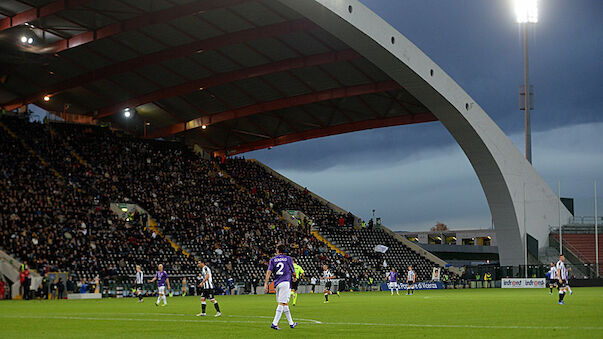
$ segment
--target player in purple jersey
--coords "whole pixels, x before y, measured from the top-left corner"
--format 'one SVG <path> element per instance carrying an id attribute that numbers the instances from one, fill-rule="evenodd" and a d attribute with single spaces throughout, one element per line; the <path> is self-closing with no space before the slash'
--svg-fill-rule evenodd
<path id="1" fill-rule="evenodd" d="M 292 282 L 296 281 L 292 258 L 284 254 L 285 250 L 285 245 L 277 245 L 277 255 L 270 260 L 267 272 L 266 272 L 264 288 L 265 292 L 268 293 L 268 283 L 271 275 L 274 273 L 274 286 L 276 293 L 276 297 L 278 305 L 274 319 L 271 325 L 271 329 L 280 330 L 278 323 L 284 312 L 291 328 L 295 328 L 297 326 L 297 322 L 293 322 L 290 312 L 288 304 L 291 293 L 290 287 Z"/>
<path id="2" fill-rule="evenodd" d="M 394 288 L 399 296 L 398 272 L 396 272 L 395 268 L 392 267 L 391 271 L 388 273 L 389 283 L 390 284 L 388 284 L 392 295 L 393 295 Z"/>
<path id="3" fill-rule="evenodd" d="M 154 278 L 148 281 L 152 283 L 157 280 L 158 290 L 158 298 L 155 304 L 159 306 L 161 299 L 165 303 L 161 306 L 167 306 L 167 300 L 165 294 L 165 289 L 167 284 L 167 290 L 171 290 L 170 285 L 169 279 L 167 273 L 163 269 L 163 265 L 159 263 L 158 270 Z"/>

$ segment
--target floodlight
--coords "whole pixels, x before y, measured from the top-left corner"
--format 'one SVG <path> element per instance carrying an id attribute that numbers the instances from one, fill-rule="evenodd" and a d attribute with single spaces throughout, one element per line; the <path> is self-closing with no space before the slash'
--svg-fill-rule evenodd
<path id="1" fill-rule="evenodd" d="M 44 101 L 48 102 L 50 100 L 50 96 L 49 95 L 45 95 L 43 99 Z"/>
<path id="2" fill-rule="evenodd" d="M 22 43 L 26 43 L 28 39 L 27 38 L 26 36 L 21 36 L 20 40 Z"/>
<path id="3" fill-rule="evenodd" d="M 33 37 L 32 39 L 31 37 L 27 39 L 27 43 L 30 44 L 34 43 L 33 42 Z"/>
<path id="4" fill-rule="evenodd" d="M 125 109 L 124 115 L 126 118 L 130 118 L 131 117 L 131 113 L 128 108 L 126 111 Z"/>
<path id="5" fill-rule="evenodd" d="M 516 17 L 518 23 L 538 23 L 538 9 L 537 0 L 514 0 L 514 5 Z"/>
<path id="6" fill-rule="evenodd" d="M 206 129 L 208 127 L 206 125 L 202 125 L 201 127 L 202 129 Z"/>

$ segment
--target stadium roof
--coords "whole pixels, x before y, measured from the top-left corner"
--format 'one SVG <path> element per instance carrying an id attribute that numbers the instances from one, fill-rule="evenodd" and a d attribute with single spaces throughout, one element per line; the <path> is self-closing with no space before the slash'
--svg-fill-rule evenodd
<path id="1" fill-rule="evenodd" d="M 0 66 L 0 106 L 11 109 L 32 103 L 51 111 L 89 116 L 142 132 L 143 123 L 148 122 L 148 137 L 181 137 L 210 151 L 232 154 L 313 138 L 373 128 L 433 121 L 438 120 L 422 103 L 363 56 L 316 24 L 279 2 L 270 0 L 60 0 L 5 0 L 0 3 Z M 124 119 L 123 111 L 128 108 L 135 112 L 132 119 Z M 31 43 L 21 41 L 22 36 L 34 38 Z"/>

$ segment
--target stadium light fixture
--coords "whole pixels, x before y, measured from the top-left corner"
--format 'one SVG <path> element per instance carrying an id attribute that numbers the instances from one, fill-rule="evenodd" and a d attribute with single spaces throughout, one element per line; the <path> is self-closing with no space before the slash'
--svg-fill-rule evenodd
<path id="1" fill-rule="evenodd" d="M 43 99 L 45 102 L 51 101 L 50 100 L 50 96 L 49 95 L 45 95 Z"/>
<path id="2" fill-rule="evenodd" d="M 126 108 L 124 111 L 124 115 L 126 118 L 130 118 L 131 116 L 130 108 Z"/>
<path id="3" fill-rule="evenodd" d="M 206 125 L 202 125 L 201 127 L 202 129 L 206 129 L 208 127 Z"/>
<path id="4" fill-rule="evenodd" d="M 20 41 L 23 43 L 27 43 L 27 37 L 25 36 L 21 36 Z"/>
<path id="5" fill-rule="evenodd" d="M 31 37 L 27 39 L 27 43 L 30 44 L 34 43 L 33 42 L 33 37 L 32 39 Z"/>
<path id="6" fill-rule="evenodd" d="M 514 0 L 514 5 L 516 17 L 518 23 L 538 23 L 538 7 L 537 0 Z"/>

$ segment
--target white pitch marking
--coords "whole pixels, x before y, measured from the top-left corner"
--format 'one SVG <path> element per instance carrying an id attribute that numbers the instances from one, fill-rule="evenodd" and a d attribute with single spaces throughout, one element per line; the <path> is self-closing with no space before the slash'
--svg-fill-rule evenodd
<path id="1" fill-rule="evenodd" d="M 603 327 L 592 327 L 588 326 L 584 327 L 556 326 L 516 326 L 494 325 L 475 325 L 453 324 L 434 324 L 390 323 L 372 323 L 350 322 L 310 322 L 305 324 L 330 325 L 338 325 L 373 326 L 408 327 L 443 328 L 461 328 L 484 329 L 521 329 L 560 330 L 579 329 L 588 330 L 603 330 Z M 151 319 L 129 318 L 106 318 L 88 317 L 66 316 L 42 316 L 20 315 L 2 315 L 0 318 L 35 319 L 53 319 L 78 320 L 122 321 L 157 322 L 176 322 L 205 323 L 205 321 L 200 320 L 178 319 Z M 239 323 L 250 323 L 265 324 L 265 321 L 250 321 L 228 320 L 213 320 L 210 322 Z"/>

